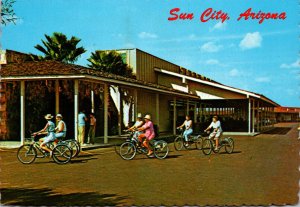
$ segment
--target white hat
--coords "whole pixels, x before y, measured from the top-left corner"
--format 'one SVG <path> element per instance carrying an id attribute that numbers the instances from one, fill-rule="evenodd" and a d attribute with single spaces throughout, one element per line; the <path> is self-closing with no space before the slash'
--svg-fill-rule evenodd
<path id="1" fill-rule="evenodd" d="M 144 118 L 150 120 L 151 120 L 151 116 L 147 114 Z"/>
<path id="2" fill-rule="evenodd" d="M 137 116 L 137 118 L 142 118 L 142 114 L 140 113 L 138 113 Z"/>
<path id="3" fill-rule="evenodd" d="M 57 114 L 56 117 L 58 117 L 63 118 L 61 114 Z"/>
<path id="4" fill-rule="evenodd" d="M 50 120 L 54 117 L 50 114 L 48 114 L 44 116 L 45 119 Z"/>

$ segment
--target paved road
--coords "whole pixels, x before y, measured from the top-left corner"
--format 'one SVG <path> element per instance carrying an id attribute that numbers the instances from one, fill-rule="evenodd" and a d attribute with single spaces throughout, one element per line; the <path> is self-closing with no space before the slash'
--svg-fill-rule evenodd
<path id="1" fill-rule="evenodd" d="M 16 155 L 16 150 L 1 150 L 1 182 L 2 204 L 11 205 L 117 205 L 202 205 L 210 204 L 229 205 L 236 205 L 291 204 L 298 204 L 299 158 L 299 148 L 300 144 L 297 140 L 296 124 L 281 124 L 280 127 L 295 127 L 285 135 L 265 134 L 254 137 L 235 137 L 235 153 L 230 155 L 223 153 L 204 156 L 201 151 L 194 150 L 177 152 L 170 144 L 171 151 L 168 158 L 164 160 L 150 159 L 142 155 L 137 156 L 134 160 L 126 161 L 117 156 L 113 148 L 98 149 L 84 152 L 70 164 L 64 165 L 57 165 L 48 158 L 38 159 L 32 165 L 24 165 L 18 162 Z"/>

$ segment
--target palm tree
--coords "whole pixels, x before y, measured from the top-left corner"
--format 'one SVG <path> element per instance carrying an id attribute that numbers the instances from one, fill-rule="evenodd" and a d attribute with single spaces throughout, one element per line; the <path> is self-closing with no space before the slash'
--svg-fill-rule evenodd
<path id="1" fill-rule="evenodd" d="M 2 25 L 6 26 L 7 24 L 12 23 L 16 24 L 17 18 L 13 8 L 13 4 L 17 1 L 13 0 L 2 0 L 1 2 L 0 0 L 1 16 L 0 21 L 1 25 Z"/>
<path id="2" fill-rule="evenodd" d="M 77 44 L 82 40 L 78 38 L 73 36 L 68 40 L 66 36 L 67 35 L 61 34 L 63 33 L 54 32 L 52 36 L 49 36 L 45 34 L 46 40 L 46 41 L 42 40 L 42 42 L 44 46 L 38 44 L 34 47 L 43 53 L 44 53 L 44 57 L 39 55 L 38 60 L 54 60 L 66 63 L 74 63 L 78 58 L 78 57 L 86 51 L 83 47 L 77 47 Z"/>
<path id="3" fill-rule="evenodd" d="M 94 69 L 99 70 L 105 72 L 112 73 L 118 75 L 130 77 L 132 75 L 132 71 L 128 66 L 127 64 L 123 62 L 121 55 L 115 51 L 94 51 L 96 52 L 92 52 L 90 58 L 88 58 L 88 61 L 92 64 L 88 64 L 88 66 Z"/>

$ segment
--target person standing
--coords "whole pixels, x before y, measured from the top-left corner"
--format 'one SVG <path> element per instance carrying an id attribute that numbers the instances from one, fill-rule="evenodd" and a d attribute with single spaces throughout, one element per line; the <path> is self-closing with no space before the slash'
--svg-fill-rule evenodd
<path id="1" fill-rule="evenodd" d="M 78 140 L 81 145 L 84 145 L 85 129 L 85 123 L 87 120 L 87 118 L 85 114 L 84 115 L 84 111 L 80 111 L 78 115 Z"/>
<path id="2" fill-rule="evenodd" d="M 96 125 L 96 119 L 94 113 L 91 113 L 90 116 L 90 126 L 88 135 L 88 139 L 87 144 L 94 144 L 95 135 Z"/>

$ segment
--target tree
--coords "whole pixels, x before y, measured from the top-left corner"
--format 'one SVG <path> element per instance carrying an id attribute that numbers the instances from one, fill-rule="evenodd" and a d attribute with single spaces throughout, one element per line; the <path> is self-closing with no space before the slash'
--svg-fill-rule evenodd
<path id="1" fill-rule="evenodd" d="M 82 40 L 78 38 L 73 36 L 68 40 L 66 36 L 67 35 L 61 34 L 63 33 L 54 32 L 52 36 L 49 36 L 45 34 L 46 40 L 46 41 L 42 40 L 44 47 L 40 45 L 39 44 L 35 46 L 35 48 L 45 54 L 43 55 L 45 56 L 38 56 L 38 58 L 32 57 L 35 61 L 36 59 L 40 60 L 54 60 L 66 63 L 73 63 L 77 60 L 80 55 L 86 52 L 86 50 L 82 47 L 77 47 L 77 44 Z"/>
<path id="2" fill-rule="evenodd" d="M 115 51 L 94 51 L 96 52 L 92 52 L 90 58 L 88 58 L 88 61 L 92 64 L 88 64 L 88 66 L 94 69 L 99 70 L 101 71 L 123 76 L 130 77 L 132 76 L 132 71 L 130 67 L 125 63 L 124 63 L 120 54 Z"/>
<path id="3" fill-rule="evenodd" d="M 0 3 L 1 7 L 0 9 L 1 11 L 1 25 L 7 25 L 9 23 L 13 23 L 15 24 L 17 19 L 18 19 L 15 14 L 13 7 L 13 4 L 17 1 L 13 0 L 0 0 L 1 4 Z"/>

